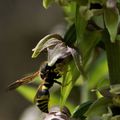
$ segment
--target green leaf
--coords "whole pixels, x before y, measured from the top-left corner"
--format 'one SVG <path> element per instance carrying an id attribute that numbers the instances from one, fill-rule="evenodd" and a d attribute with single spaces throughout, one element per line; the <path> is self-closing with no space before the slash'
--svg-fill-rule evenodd
<path id="1" fill-rule="evenodd" d="M 74 24 L 70 26 L 66 33 L 64 37 L 64 42 L 69 46 L 73 45 L 75 43 L 76 39 L 76 33 L 75 24 Z"/>
<path id="2" fill-rule="evenodd" d="M 93 120 L 98 119 L 96 120 L 101 120 L 102 115 L 108 112 L 108 105 L 112 103 L 111 99 L 108 99 L 103 97 L 97 100 L 90 106 L 88 110 L 85 114 L 85 115 L 87 118 L 87 120 Z"/>
<path id="3" fill-rule="evenodd" d="M 100 76 L 104 78 L 102 80 L 102 78 L 98 81 L 97 85 L 97 89 L 108 88 L 110 86 L 110 82 L 105 76 L 107 75 L 103 76 L 105 75 Z"/>
<path id="4" fill-rule="evenodd" d="M 83 59 L 83 64 L 85 64 L 88 60 L 90 57 L 92 51 L 100 40 L 101 40 L 102 36 L 101 32 L 96 30 L 97 31 L 94 31 L 90 32 L 92 31 L 87 31 L 84 33 L 84 37 L 83 42 L 82 40 L 80 46 L 79 44 L 81 52 L 83 58 L 82 61 Z"/>
<path id="5" fill-rule="evenodd" d="M 65 18 L 67 21 L 68 22 L 73 24 L 74 22 L 75 17 L 74 19 L 75 15 L 76 7 L 76 2 L 72 2 L 70 3 L 65 6 L 63 6 L 64 14 L 65 14 Z"/>
<path id="6" fill-rule="evenodd" d="M 23 96 L 25 97 L 23 98 L 25 98 L 29 101 L 33 103 L 34 102 L 34 98 L 37 90 L 35 88 L 28 86 L 24 86 L 26 85 L 22 86 L 21 85 L 18 89 L 17 87 L 17 91 Z"/>
<path id="7" fill-rule="evenodd" d="M 55 1 L 53 0 L 43 0 L 43 5 L 45 9 L 46 7 L 46 9 Z"/>
<path id="8" fill-rule="evenodd" d="M 60 103 L 60 97 L 54 93 L 51 92 L 50 94 L 49 107 L 50 108 L 53 106 L 58 106 Z M 67 107 L 71 110 L 69 111 L 73 111 L 75 107 L 75 106 L 68 101 L 67 101 L 65 105 Z"/>
<path id="9" fill-rule="evenodd" d="M 69 95 L 71 90 L 72 90 L 73 87 L 80 74 L 73 61 L 68 65 L 68 69 L 65 74 L 65 71 L 64 73 L 62 85 L 61 92 L 61 102 L 60 103 L 62 108 L 64 106 Z"/>
<path id="10" fill-rule="evenodd" d="M 106 77 L 108 73 L 108 67 L 106 57 L 105 52 L 101 54 L 94 63 L 95 64 L 92 64 L 89 70 L 88 76 L 89 76 L 88 84 L 88 88 L 90 89 L 94 89 L 92 88 L 96 87 L 97 84 L 97 88 L 101 88 L 100 87 L 102 83 L 99 83 L 99 81 L 104 79 L 105 81 L 106 80 L 107 81 L 103 83 L 106 83 L 107 86 L 109 82 L 107 79 L 105 79 L 105 75 Z"/>
<path id="11" fill-rule="evenodd" d="M 120 3 L 120 0 L 117 0 L 117 3 Z"/>
<path id="12" fill-rule="evenodd" d="M 96 25 L 102 29 L 104 29 L 105 28 L 104 23 L 103 15 L 98 15 L 93 17 L 93 21 L 94 21 Z M 92 11 L 94 12 L 96 11 Z M 94 14 L 95 14 L 96 13 L 94 13 Z"/>
<path id="13" fill-rule="evenodd" d="M 87 16 L 88 18 L 91 16 L 88 16 L 87 8 L 85 6 L 85 8 L 80 6 L 80 10 L 79 11 L 79 6 L 77 6 L 76 11 L 76 21 L 75 26 L 76 24 L 76 30 L 77 38 L 76 45 L 78 48 L 82 56 L 83 66 L 86 63 L 90 56 L 93 49 L 96 45 L 101 39 L 102 38 L 102 34 L 101 31 L 97 30 L 98 31 L 90 31 L 86 30 L 86 27 L 88 19 L 86 19 Z M 85 16 L 86 14 L 86 17 Z"/>
<path id="14" fill-rule="evenodd" d="M 117 33 L 117 31 L 119 23 L 119 12 L 117 8 L 105 8 L 104 11 L 104 19 L 106 27 L 110 35 L 110 38 L 111 42 L 115 42 L 116 37 Z"/>
<path id="15" fill-rule="evenodd" d="M 91 101 L 87 101 L 89 102 L 86 102 L 76 107 L 74 111 L 73 110 L 72 118 L 81 119 L 79 120 L 84 120 L 85 118 L 84 113 L 88 110 L 89 106 L 93 103 Z"/>
<path id="16" fill-rule="evenodd" d="M 79 11 L 80 6 L 78 5 L 76 5 L 76 18 L 75 22 L 76 32 L 77 38 L 76 45 L 79 49 L 79 47 L 81 43 L 82 40 L 83 42 L 83 39 L 86 27 L 87 23 L 87 22 L 84 17 Z"/>
<path id="17" fill-rule="evenodd" d="M 84 18 L 85 21 L 91 20 L 90 19 L 93 15 L 93 10 L 89 10 L 88 6 L 87 5 L 85 6 L 80 6 L 80 11 L 79 9 L 80 13 L 80 15 L 83 19 Z"/>
<path id="18" fill-rule="evenodd" d="M 120 35 L 119 33 L 116 37 L 116 40 L 120 41 Z"/>
<path id="19" fill-rule="evenodd" d="M 65 6 L 72 2 L 71 0 L 57 0 L 57 3 L 61 6 Z"/>

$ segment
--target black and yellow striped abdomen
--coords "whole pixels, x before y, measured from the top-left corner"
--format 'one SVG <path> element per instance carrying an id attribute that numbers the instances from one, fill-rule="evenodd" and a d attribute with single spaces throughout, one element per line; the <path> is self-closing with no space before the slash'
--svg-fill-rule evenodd
<path id="1" fill-rule="evenodd" d="M 41 111 L 47 113 L 48 113 L 48 109 L 49 95 L 49 90 L 45 88 L 47 87 L 44 86 L 44 83 L 39 90 L 38 88 L 38 93 L 37 91 L 35 102 L 36 100 L 36 104 Z"/>

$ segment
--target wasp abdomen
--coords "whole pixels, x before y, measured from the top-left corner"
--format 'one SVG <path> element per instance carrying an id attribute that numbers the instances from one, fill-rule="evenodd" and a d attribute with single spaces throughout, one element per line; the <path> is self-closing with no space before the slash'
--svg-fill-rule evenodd
<path id="1" fill-rule="evenodd" d="M 49 93 L 48 89 L 43 89 L 45 90 L 40 90 L 37 92 L 36 99 L 36 104 L 41 111 L 44 112 L 48 113 L 48 107 L 49 97 Z"/>

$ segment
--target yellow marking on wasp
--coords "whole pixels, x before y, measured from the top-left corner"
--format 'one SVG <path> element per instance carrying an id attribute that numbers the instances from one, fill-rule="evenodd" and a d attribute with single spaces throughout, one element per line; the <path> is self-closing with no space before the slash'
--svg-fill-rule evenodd
<path id="1" fill-rule="evenodd" d="M 43 85 L 42 88 L 42 90 L 47 90 L 48 88 L 47 87 Z"/>
<path id="2" fill-rule="evenodd" d="M 48 95 L 44 95 L 44 96 L 39 97 L 41 98 L 39 98 L 35 100 L 40 100 L 49 99 L 49 96 Z"/>
<path id="3" fill-rule="evenodd" d="M 43 101 L 45 102 L 39 102 L 35 104 L 37 105 L 42 105 L 48 103 L 48 101 Z"/>

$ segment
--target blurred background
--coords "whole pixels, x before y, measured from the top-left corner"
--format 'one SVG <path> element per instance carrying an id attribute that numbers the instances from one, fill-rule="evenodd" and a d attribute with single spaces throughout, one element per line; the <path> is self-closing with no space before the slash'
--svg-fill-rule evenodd
<path id="1" fill-rule="evenodd" d="M 54 5 L 47 10 L 44 9 L 42 5 L 42 0 L 0 0 L 0 49 L 1 53 L 0 58 L 0 68 L 1 66 L 0 73 L 0 120 L 19 120 L 20 117 L 24 109 L 31 105 L 31 104 L 18 93 L 15 91 L 10 92 L 6 92 L 7 85 L 14 81 L 26 74 L 31 73 L 37 70 L 38 70 L 40 63 L 41 62 L 39 58 L 37 59 L 31 59 L 32 51 L 32 50 L 40 39 L 44 36 L 50 33 L 51 30 L 56 26 L 60 24 L 64 24 L 64 19 L 62 11 L 58 8 L 60 7 L 56 5 Z"/>

